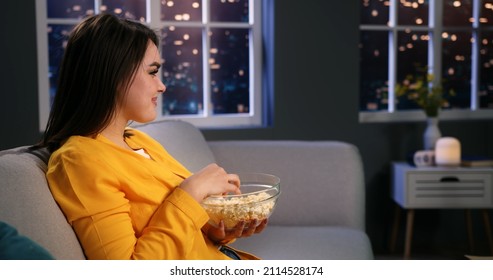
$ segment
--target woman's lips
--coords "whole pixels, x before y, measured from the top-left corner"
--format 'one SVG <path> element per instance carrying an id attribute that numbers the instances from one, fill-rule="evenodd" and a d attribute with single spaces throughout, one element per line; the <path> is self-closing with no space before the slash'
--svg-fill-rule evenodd
<path id="1" fill-rule="evenodd" d="M 154 97 L 151 99 L 153 104 L 157 106 L 157 97 Z"/>

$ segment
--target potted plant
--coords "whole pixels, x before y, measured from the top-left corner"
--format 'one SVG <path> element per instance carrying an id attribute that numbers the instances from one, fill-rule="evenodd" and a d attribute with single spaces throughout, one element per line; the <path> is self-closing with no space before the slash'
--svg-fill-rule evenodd
<path id="1" fill-rule="evenodd" d="M 443 89 L 441 81 L 436 81 L 434 75 L 428 71 L 428 67 L 417 67 L 416 74 L 407 76 L 401 83 L 397 83 L 395 88 L 396 96 L 400 98 L 404 97 L 404 96 L 416 103 L 424 112 L 427 117 L 427 127 L 424 134 L 424 149 L 429 150 L 434 149 L 435 142 L 441 137 L 441 133 L 438 127 L 438 117 L 441 108 L 449 107 L 449 104 L 445 95 L 452 96 L 456 95 L 452 89 L 447 91 Z"/>

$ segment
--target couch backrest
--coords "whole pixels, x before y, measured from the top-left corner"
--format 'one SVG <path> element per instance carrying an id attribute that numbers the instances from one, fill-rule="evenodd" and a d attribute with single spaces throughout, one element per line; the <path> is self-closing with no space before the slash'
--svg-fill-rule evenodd
<path id="1" fill-rule="evenodd" d="M 279 225 L 306 226 L 322 226 L 326 225 L 350 227 L 365 230 L 365 194 L 364 175 L 362 161 L 357 147 L 349 143 L 334 141 L 255 141 L 222 141 L 208 142 L 219 165 L 231 172 L 257 172 L 273 174 L 281 178 L 281 194 L 275 211 L 269 221 L 270 224 Z"/>
<path id="2" fill-rule="evenodd" d="M 25 235 L 45 248 L 57 259 L 85 259 L 84 255 L 76 236 L 51 194 L 45 177 L 46 163 L 49 156 L 47 150 L 41 150 L 31 153 L 25 146 L 0 152 L 0 220 L 5 222 L 16 228 L 20 234 Z"/>

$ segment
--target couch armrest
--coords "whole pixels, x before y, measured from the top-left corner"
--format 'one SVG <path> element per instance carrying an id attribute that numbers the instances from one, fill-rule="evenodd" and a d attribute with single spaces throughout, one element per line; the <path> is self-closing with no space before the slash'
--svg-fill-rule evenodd
<path id="1" fill-rule="evenodd" d="M 270 173 L 281 178 L 281 194 L 276 208 L 268 223 L 275 225 L 311 226 L 330 225 L 344 226 L 364 230 L 365 226 L 365 198 L 364 175 L 360 153 L 356 146 L 348 143 L 333 141 L 255 141 L 210 141 L 209 145 L 217 162 L 229 172 L 239 173 L 244 172 L 257 172 Z"/>
<path id="2" fill-rule="evenodd" d="M 0 220 L 15 228 L 19 233 L 31 239 L 43 247 L 57 259 L 85 259 L 84 253 L 72 228 L 54 199 L 50 191 L 45 176 L 47 159 L 49 155 L 46 150 L 29 151 L 26 146 L 0 152 Z"/>

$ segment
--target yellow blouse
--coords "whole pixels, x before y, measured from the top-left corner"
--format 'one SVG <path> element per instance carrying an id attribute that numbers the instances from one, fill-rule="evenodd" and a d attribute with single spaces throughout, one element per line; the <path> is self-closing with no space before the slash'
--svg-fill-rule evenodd
<path id="1" fill-rule="evenodd" d="M 47 178 L 52 194 L 64 213 L 68 221 L 73 227 L 88 259 L 229 259 L 206 237 L 202 234 L 201 229 L 208 220 L 207 212 L 187 193 L 176 187 L 191 173 L 177 161 L 156 141 L 144 133 L 131 128 L 132 137 L 126 139 L 127 144 L 134 149 L 143 148 L 150 157 L 150 160 L 132 151 L 121 148 L 100 134 L 95 138 L 71 136 L 64 145 L 52 154 L 48 164 Z"/>

